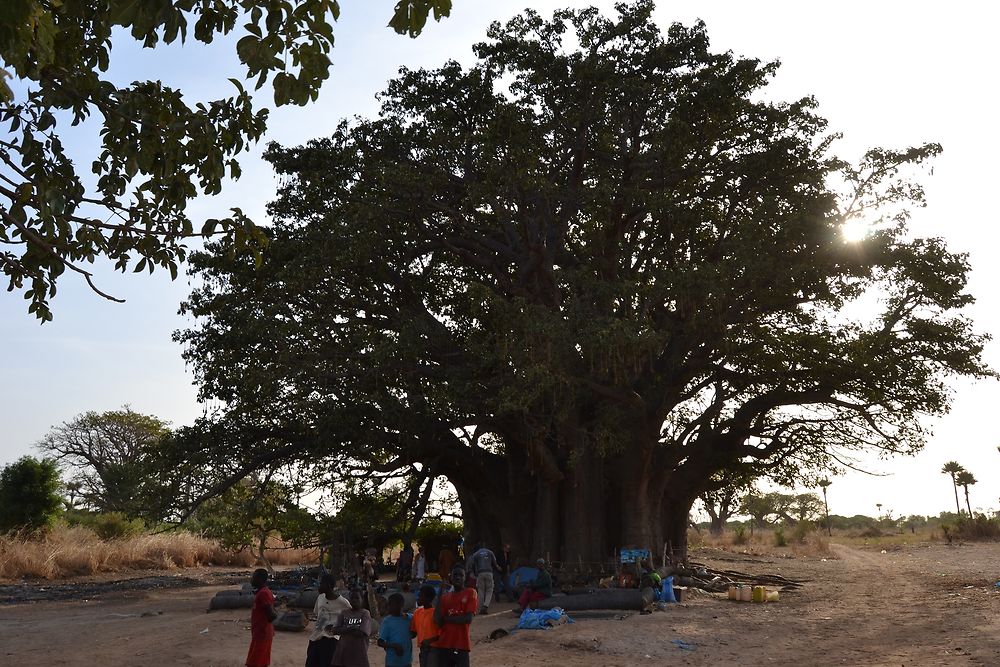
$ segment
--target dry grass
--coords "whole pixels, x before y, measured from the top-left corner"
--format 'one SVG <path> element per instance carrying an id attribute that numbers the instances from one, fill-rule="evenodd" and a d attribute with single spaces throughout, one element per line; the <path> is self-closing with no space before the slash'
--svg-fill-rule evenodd
<path id="1" fill-rule="evenodd" d="M 17 533 L 0 536 L 0 579 L 33 578 L 52 579 L 108 572 L 118 572 L 136 569 L 172 569 L 211 565 L 252 566 L 256 560 L 248 551 L 234 552 L 224 550 L 216 542 L 185 532 L 143 535 L 106 541 L 102 540 L 91 530 L 78 526 L 56 528 L 39 537 Z M 273 564 L 283 565 L 316 562 L 315 552 L 297 549 L 283 549 L 266 553 Z"/>
<path id="2" fill-rule="evenodd" d="M 807 532 L 800 541 L 795 540 L 790 529 L 785 529 L 785 535 L 788 545 L 780 547 L 775 546 L 775 532 L 770 529 L 757 529 L 752 537 L 748 531 L 743 534 L 742 539 L 733 531 L 727 530 L 720 535 L 712 535 L 706 531 L 699 535 L 693 531 L 689 532 L 689 546 L 704 546 L 739 553 L 754 555 L 766 555 L 784 557 L 805 557 L 828 558 L 834 557 L 830 547 L 830 539 L 823 533 L 817 530 Z"/>

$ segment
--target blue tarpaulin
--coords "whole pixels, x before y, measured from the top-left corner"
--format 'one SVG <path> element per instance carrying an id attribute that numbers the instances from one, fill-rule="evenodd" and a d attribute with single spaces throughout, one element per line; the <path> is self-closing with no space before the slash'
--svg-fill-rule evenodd
<path id="1" fill-rule="evenodd" d="M 530 567 L 519 567 L 511 572 L 508 581 L 508 590 L 513 590 L 528 583 L 533 582 L 537 577 L 540 571 L 536 568 Z"/>
<path id="2" fill-rule="evenodd" d="M 517 628 L 520 629 L 547 629 L 553 624 L 564 620 L 568 623 L 575 622 L 561 609 L 557 607 L 549 610 L 531 609 L 525 609 L 522 613 Z"/>
<path id="3" fill-rule="evenodd" d="M 620 563 L 633 563 L 639 560 L 649 559 L 651 554 L 648 549 L 620 549 Z"/>

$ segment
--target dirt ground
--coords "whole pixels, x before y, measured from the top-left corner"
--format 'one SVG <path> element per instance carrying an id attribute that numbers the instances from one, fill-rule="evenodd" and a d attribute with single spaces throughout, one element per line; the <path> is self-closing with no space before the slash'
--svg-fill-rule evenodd
<path id="1" fill-rule="evenodd" d="M 475 620 L 472 664 L 481 667 L 700 665 L 1000 665 L 1000 587 L 1000 544 L 945 545 L 935 544 L 872 549 L 833 545 L 833 558 L 775 558 L 702 550 L 691 553 L 693 559 L 713 567 L 812 580 L 799 591 L 783 593 L 780 602 L 763 604 L 737 603 L 705 594 L 649 615 L 628 612 L 578 620 L 546 631 L 519 631 L 491 643 L 486 637 L 496 628 L 512 629 L 517 621 L 507 605 L 493 604 L 490 615 Z M 247 610 L 205 612 L 210 596 L 239 580 L 240 572 L 190 570 L 171 576 L 144 574 L 129 579 L 80 581 L 55 585 L 0 586 L 0 666 L 84 665 L 145 666 L 149 665 L 235 667 L 242 665 L 249 639 Z M 277 633 L 272 664 L 279 667 L 304 665 L 306 634 Z M 372 665 L 384 664 L 383 652 L 373 645 L 370 655 Z"/>

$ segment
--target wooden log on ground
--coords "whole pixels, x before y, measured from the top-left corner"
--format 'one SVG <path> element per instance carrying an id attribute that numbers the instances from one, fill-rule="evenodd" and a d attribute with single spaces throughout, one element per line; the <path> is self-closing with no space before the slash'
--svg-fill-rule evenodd
<path id="1" fill-rule="evenodd" d="M 602 589 L 593 593 L 568 596 L 554 596 L 538 602 L 537 608 L 546 610 L 558 607 L 565 611 L 606 609 L 607 610 L 642 610 L 651 604 L 656 597 L 651 588 L 641 590 L 637 589 Z"/>
<path id="2" fill-rule="evenodd" d="M 252 608 L 253 604 L 253 594 L 240 593 L 235 595 L 227 591 L 223 596 L 218 594 L 210 600 L 209 610 L 229 609 Z"/>
<path id="3" fill-rule="evenodd" d="M 308 591 L 303 591 L 296 596 L 289 599 L 287 605 L 292 608 L 313 609 L 319 594 L 317 590 L 306 590 Z"/>

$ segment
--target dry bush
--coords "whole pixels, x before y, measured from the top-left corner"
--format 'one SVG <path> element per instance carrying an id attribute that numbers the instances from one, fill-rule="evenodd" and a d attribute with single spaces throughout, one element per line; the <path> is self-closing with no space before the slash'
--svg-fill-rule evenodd
<path id="1" fill-rule="evenodd" d="M 293 565 L 314 564 L 319 562 L 319 550 L 314 548 L 310 549 L 285 547 L 279 547 L 265 550 L 265 555 L 272 565 Z"/>
<path id="2" fill-rule="evenodd" d="M 970 518 L 966 516 L 959 518 L 955 527 L 941 526 L 946 536 L 955 539 L 970 541 L 993 541 L 1000 540 L 1000 521 L 993 519 L 982 514 L 978 514 Z"/>
<path id="3" fill-rule="evenodd" d="M 103 541 L 90 529 L 78 526 L 72 527 L 55 527 L 43 534 L 11 533 L 0 537 L 0 579 L 33 578 L 51 579 L 107 572 L 118 572 L 133 569 L 173 569 L 208 565 L 253 566 L 255 557 L 248 551 L 234 552 L 222 549 L 217 542 L 186 532 L 148 534 Z M 272 563 L 281 565 L 315 562 L 318 556 L 314 550 L 282 549 L 267 553 Z"/>
<path id="4" fill-rule="evenodd" d="M 802 541 L 792 544 L 792 552 L 798 556 L 821 557 L 832 557 L 829 538 L 824 533 L 817 531 L 813 531 L 805 535 Z"/>

